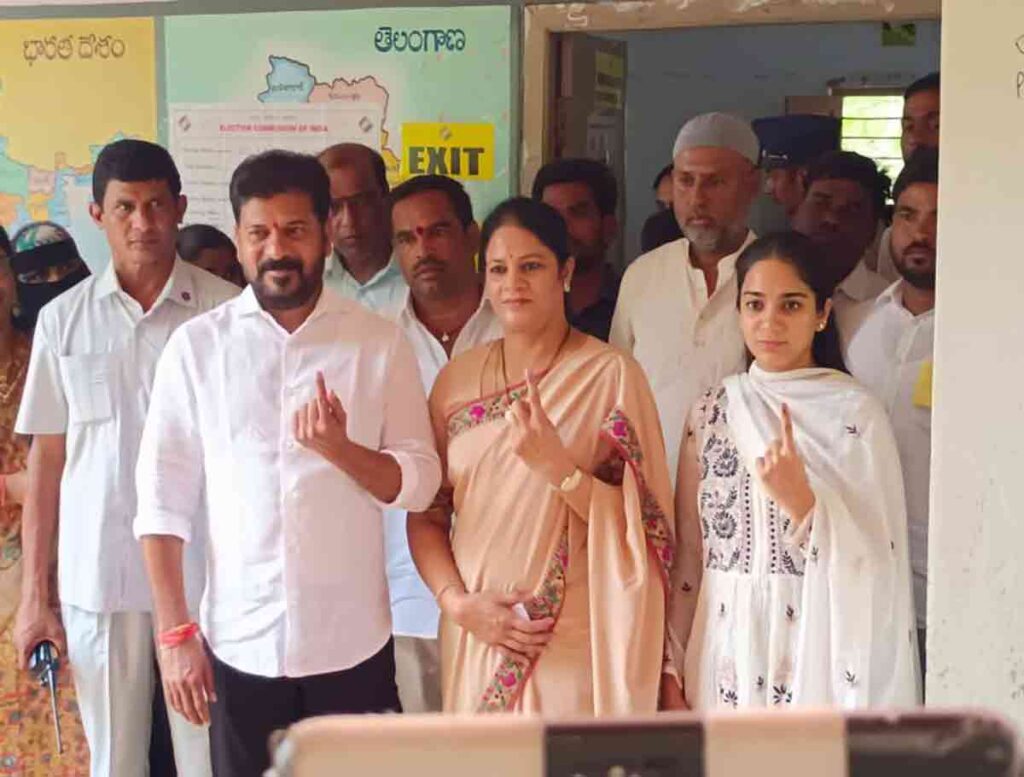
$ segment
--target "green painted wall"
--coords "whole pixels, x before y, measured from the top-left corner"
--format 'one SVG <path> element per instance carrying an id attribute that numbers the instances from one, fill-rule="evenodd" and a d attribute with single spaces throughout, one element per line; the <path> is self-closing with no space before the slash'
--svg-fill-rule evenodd
<path id="1" fill-rule="evenodd" d="M 0 6 L 0 18 L 29 18 L 81 16 L 95 17 L 235 13 L 279 11 L 324 10 L 355 8 L 412 7 L 479 5 L 512 5 L 521 8 L 525 0 L 449 0 L 440 3 L 427 0 L 402 0 L 398 2 L 371 2 L 356 0 L 171 0 L 170 2 L 87 5 L 30 7 L 9 8 Z"/>
<path id="2" fill-rule="evenodd" d="M 0 20 L 6 19 L 156 16 L 158 99 L 158 125 L 162 137 L 166 138 L 166 66 L 162 17 L 193 14 L 250 13 L 371 8 L 434 7 L 505 5 L 511 6 L 511 71 L 509 75 L 511 85 L 512 107 L 510 122 L 509 174 L 512 181 L 518 181 L 520 165 L 521 133 L 520 129 L 521 99 L 522 8 L 525 0 L 408 0 L 373 2 L 362 0 L 170 0 L 169 2 L 27 7 L 0 7 Z"/>

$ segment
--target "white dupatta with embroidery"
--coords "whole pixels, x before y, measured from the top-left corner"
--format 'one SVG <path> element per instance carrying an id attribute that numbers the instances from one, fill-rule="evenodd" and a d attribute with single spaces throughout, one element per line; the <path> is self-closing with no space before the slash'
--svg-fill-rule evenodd
<path id="1" fill-rule="evenodd" d="M 796 442 L 817 501 L 810 516 L 783 540 L 805 561 L 803 577 L 771 575 L 755 568 L 749 576 L 706 569 L 686 656 L 686 694 L 695 707 L 782 705 L 838 706 L 842 708 L 903 707 L 920 703 L 920 686 L 903 486 L 897 450 L 885 410 L 866 390 L 842 372 L 817 368 L 769 374 L 754 364 L 748 373 L 726 379 L 728 427 L 742 462 L 750 473 L 756 473 L 756 460 L 781 433 L 781 407 L 787 403 L 793 418 Z M 751 524 L 765 526 L 778 512 L 753 475 L 750 491 Z M 727 684 L 731 678 L 738 687 L 723 691 L 723 665 Z M 756 679 L 742 675 L 761 671 Z"/>

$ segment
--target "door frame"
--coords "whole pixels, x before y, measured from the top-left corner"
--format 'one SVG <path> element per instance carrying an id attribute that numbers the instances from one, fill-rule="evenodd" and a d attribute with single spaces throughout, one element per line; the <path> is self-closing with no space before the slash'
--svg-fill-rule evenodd
<path id="1" fill-rule="evenodd" d="M 571 3 L 526 5 L 524 18 L 520 172 L 520 191 L 528 194 L 533 178 L 550 154 L 547 126 L 551 119 L 553 64 L 552 35 L 566 32 L 615 32 L 758 24 L 865 22 L 904 22 L 941 19 L 941 0 L 871 0 L 867 2 L 834 4 L 821 3 L 807 4 L 798 0 L 773 0 L 745 11 L 737 10 L 735 0 L 715 0 L 708 2 L 678 5 L 662 0 L 643 0 L 639 2 L 598 3 Z"/>

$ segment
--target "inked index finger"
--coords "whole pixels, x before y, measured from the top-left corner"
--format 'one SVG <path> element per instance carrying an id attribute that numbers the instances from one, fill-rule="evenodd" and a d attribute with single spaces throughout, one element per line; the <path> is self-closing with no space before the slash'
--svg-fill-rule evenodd
<path id="1" fill-rule="evenodd" d="M 791 452 L 795 451 L 795 445 L 793 423 L 791 414 L 787 403 L 783 403 L 781 411 L 782 413 L 782 440 L 784 450 Z"/>
<path id="2" fill-rule="evenodd" d="M 527 390 L 527 396 L 531 409 L 541 410 L 539 392 L 537 387 L 535 375 L 532 370 L 527 369 L 525 375 Z"/>
<path id="3" fill-rule="evenodd" d="M 329 399 L 324 377 L 322 371 L 318 371 L 316 376 L 317 398 L 324 405 L 329 404 Z"/>
<path id="4" fill-rule="evenodd" d="M 317 394 L 316 403 L 319 415 L 321 419 L 325 419 L 330 416 L 335 416 L 335 409 L 331 398 L 332 392 L 328 392 L 322 371 L 318 371 L 316 380 L 317 388 Z"/>

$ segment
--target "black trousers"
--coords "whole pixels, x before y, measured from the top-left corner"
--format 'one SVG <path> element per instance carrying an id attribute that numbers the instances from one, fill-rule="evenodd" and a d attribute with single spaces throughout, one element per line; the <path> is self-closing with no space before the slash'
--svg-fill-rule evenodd
<path id="1" fill-rule="evenodd" d="M 210 705 L 211 719 L 210 735 L 212 765 L 214 777 L 259 777 L 270 765 L 268 744 L 271 734 L 305 718 L 322 715 L 401 712 L 396 683 L 393 639 L 389 640 L 379 652 L 359 665 L 343 671 L 297 678 L 270 678 L 243 673 L 220 661 L 210 652 L 217 702 Z"/>

